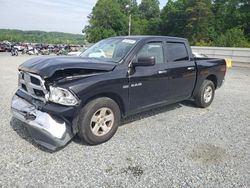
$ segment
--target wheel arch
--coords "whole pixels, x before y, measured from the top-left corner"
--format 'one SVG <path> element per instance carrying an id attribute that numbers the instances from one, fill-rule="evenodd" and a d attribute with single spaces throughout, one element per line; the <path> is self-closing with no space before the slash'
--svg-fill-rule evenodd
<path id="1" fill-rule="evenodd" d="M 120 109 L 121 115 L 124 116 L 125 114 L 126 109 L 125 106 L 124 102 L 121 96 L 115 93 L 111 92 L 106 92 L 104 93 L 100 93 L 90 97 L 83 102 L 82 107 L 84 106 L 89 102 L 98 98 L 105 97 L 109 98 L 116 102 Z"/>
<path id="2" fill-rule="evenodd" d="M 205 78 L 207 79 L 205 80 L 209 80 L 213 82 L 216 90 L 217 87 L 218 82 L 217 84 L 217 82 L 218 80 L 216 75 L 212 74 L 211 74 Z"/>

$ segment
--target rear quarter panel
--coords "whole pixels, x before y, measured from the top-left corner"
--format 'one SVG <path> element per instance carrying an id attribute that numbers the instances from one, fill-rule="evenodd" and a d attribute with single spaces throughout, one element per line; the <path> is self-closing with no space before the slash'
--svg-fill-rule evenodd
<path id="1" fill-rule="evenodd" d="M 226 70 L 226 63 L 224 59 L 205 58 L 196 58 L 197 72 L 197 79 L 195 88 L 193 94 L 194 96 L 198 93 L 201 86 L 205 79 L 206 79 L 210 76 L 215 76 L 216 78 L 216 88 L 219 88 L 222 84 L 225 76 Z"/>

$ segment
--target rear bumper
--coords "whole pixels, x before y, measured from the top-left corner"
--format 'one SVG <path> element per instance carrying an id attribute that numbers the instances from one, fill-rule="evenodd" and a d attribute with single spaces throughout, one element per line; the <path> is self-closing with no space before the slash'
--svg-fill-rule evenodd
<path id="1" fill-rule="evenodd" d="M 69 142 L 74 135 L 72 131 L 71 126 L 61 118 L 53 116 L 48 113 L 40 111 L 32 104 L 23 99 L 19 96 L 15 95 L 12 100 L 11 108 L 14 117 L 20 120 L 25 123 L 28 130 L 32 138 L 39 144 L 51 150 L 56 150 L 56 149 L 65 145 Z"/>

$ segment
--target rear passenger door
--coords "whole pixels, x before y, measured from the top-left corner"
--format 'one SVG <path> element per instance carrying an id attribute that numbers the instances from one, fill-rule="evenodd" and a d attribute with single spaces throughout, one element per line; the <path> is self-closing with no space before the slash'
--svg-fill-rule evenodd
<path id="1" fill-rule="evenodd" d="M 167 41 L 166 44 L 166 52 L 168 68 L 168 78 L 169 76 L 168 85 L 168 98 L 172 101 L 177 101 L 184 100 L 190 97 L 194 88 L 196 80 L 196 66 L 194 60 L 189 57 L 187 47 L 189 46 L 186 46 L 185 42 Z"/>

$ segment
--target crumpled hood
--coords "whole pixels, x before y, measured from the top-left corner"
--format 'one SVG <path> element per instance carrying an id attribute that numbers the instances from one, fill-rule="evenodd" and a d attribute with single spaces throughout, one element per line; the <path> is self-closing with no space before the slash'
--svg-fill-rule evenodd
<path id="1" fill-rule="evenodd" d="M 106 63 L 108 62 L 103 63 L 102 61 L 94 59 L 87 59 L 79 57 L 70 57 L 66 56 L 58 57 L 50 57 L 46 56 L 48 57 L 41 57 L 33 58 L 25 62 L 19 66 L 19 70 L 24 71 L 26 71 L 32 73 L 37 74 L 44 78 L 48 78 L 52 76 L 55 72 L 59 70 L 76 69 L 82 69 L 97 70 L 110 71 L 114 69 L 116 65 L 117 64 L 111 63 Z"/>

